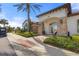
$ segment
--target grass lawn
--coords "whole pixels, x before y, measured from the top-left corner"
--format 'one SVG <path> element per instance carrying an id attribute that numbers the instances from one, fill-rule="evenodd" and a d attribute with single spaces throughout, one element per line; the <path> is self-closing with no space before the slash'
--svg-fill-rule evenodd
<path id="1" fill-rule="evenodd" d="M 72 39 L 70 37 L 62 36 L 49 36 L 49 38 L 45 39 L 44 43 L 48 44 L 59 47 L 60 48 L 62 48 L 73 51 L 74 52 L 79 53 L 79 36 L 74 35 L 73 34 Z"/>

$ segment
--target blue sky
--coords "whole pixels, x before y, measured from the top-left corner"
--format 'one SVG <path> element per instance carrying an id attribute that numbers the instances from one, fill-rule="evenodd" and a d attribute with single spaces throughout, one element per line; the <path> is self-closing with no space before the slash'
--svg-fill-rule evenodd
<path id="1" fill-rule="evenodd" d="M 2 4 L 1 9 L 2 7 L 2 12 L 0 14 L 0 19 L 3 18 L 7 19 L 9 21 L 9 25 L 13 27 L 19 27 L 17 26 L 21 27 L 24 20 L 27 19 L 27 15 L 26 12 L 17 12 L 17 11 L 16 7 L 13 7 L 14 4 L 10 3 L 12 4 L 8 3 L 5 3 L 7 4 Z M 51 9 L 53 9 L 59 6 L 63 5 L 63 3 L 43 3 L 39 4 L 43 6 L 40 8 L 42 10 L 39 12 L 37 12 L 35 16 L 35 14 L 32 12 L 31 13 L 31 17 L 32 21 L 38 21 L 36 17 L 37 16 L 36 15 L 46 12 L 47 11 Z M 79 4 L 74 4 L 76 3 L 72 4 L 72 9 L 75 10 L 79 10 Z"/>

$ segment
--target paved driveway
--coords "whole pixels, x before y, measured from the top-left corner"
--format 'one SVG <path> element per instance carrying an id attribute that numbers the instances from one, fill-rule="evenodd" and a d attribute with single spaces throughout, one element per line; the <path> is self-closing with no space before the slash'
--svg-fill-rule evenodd
<path id="1" fill-rule="evenodd" d="M 8 37 L 0 37 L 0 56 L 16 56 L 16 54 L 9 42 L 7 38 Z"/>
<path id="2" fill-rule="evenodd" d="M 46 38 L 44 36 L 38 36 L 38 37 L 35 37 L 37 40 L 35 40 L 34 38 L 31 37 L 31 38 L 27 38 L 15 34 L 12 34 L 12 33 L 8 33 L 8 38 L 10 42 L 13 46 L 16 52 L 16 53 L 18 56 L 22 56 L 23 55 L 23 56 L 35 56 L 35 55 L 38 55 L 38 56 L 75 56 L 75 55 L 77 56 L 77 55 L 79 55 L 79 54 L 76 54 L 76 53 L 67 50 L 62 49 L 42 43 L 42 41 Z M 27 47 L 27 42 L 29 43 L 27 40 L 28 40 L 36 44 L 36 46 L 33 46 L 31 48 Z M 20 44 L 21 42 L 24 42 L 24 43 L 22 43 L 22 45 L 19 45 L 14 43 L 15 42 L 19 41 L 19 40 L 23 40 L 23 41 L 21 41 Z M 39 41 L 37 42 L 37 41 Z M 26 43 L 25 42 L 26 42 Z M 25 45 L 24 45 L 25 44 Z M 25 46 L 25 47 L 24 47 Z"/>

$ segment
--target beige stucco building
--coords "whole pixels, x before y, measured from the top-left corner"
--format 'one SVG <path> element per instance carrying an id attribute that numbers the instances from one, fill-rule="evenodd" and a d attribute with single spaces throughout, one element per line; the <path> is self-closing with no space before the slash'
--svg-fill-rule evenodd
<path id="1" fill-rule="evenodd" d="M 56 8 L 44 13 L 37 16 L 39 20 L 40 24 L 38 31 L 39 34 L 43 34 L 44 31 L 46 35 L 47 34 L 51 34 L 57 32 L 57 34 L 60 34 L 58 35 L 63 34 L 67 34 L 67 32 L 70 32 L 70 34 L 78 34 L 79 32 L 79 13 L 78 12 L 76 13 L 72 13 L 71 8 L 71 4 L 67 3 L 63 5 L 58 7 L 59 8 Z"/>

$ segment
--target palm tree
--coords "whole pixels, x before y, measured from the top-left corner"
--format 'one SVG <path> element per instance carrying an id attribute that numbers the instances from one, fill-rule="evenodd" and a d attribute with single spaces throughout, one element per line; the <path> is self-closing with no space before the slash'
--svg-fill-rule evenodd
<path id="1" fill-rule="evenodd" d="M 0 24 L 3 24 L 4 28 L 7 23 L 8 25 L 8 21 L 5 19 L 1 19 L 0 22 Z"/>
<path id="2" fill-rule="evenodd" d="M 24 3 L 19 3 L 21 4 L 17 4 L 13 6 L 17 7 L 17 11 L 26 11 L 27 12 L 28 24 L 28 30 L 30 33 L 31 29 L 31 23 L 30 14 L 32 10 L 35 14 L 37 12 L 35 11 L 40 11 L 40 9 L 41 5 L 37 4 Z"/>

